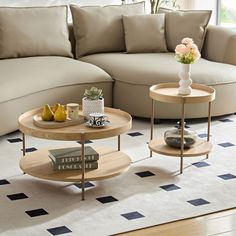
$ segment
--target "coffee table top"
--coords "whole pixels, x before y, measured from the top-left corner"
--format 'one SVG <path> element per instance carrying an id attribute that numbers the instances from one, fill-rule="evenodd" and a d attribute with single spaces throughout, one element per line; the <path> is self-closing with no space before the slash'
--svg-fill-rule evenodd
<path id="1" fill-rule="evenodd" d="M 105 108 L 105 114 L 110 122 L 110 124 L 104 127 L 98 128 L 94 128 L 86 126 L 85 123 L 80 124 L 61 128 L 49 129 L 41 128 L 34 125 L 33 120 L 34 115 L 38 114 L 42 111 L 42 107 L 37 109 L 31 110 L 21 115 L 18 120 L 19 130 L 24 134 L 39 138 L 46 139 L 56 140 L 73 141 L 82 140 L 99 139 L 111 137 L 119 135 L 124 133 L 131 129 L 132 123 L 132 117 L 127 113 L 118 109 L 110 108 Z"/>
<path id="2" fill-rule="evenodd" d="M 194 104 L 199 103 L 210 102 L 214 100 L 215 98 L 215 89 L 211 87 L 205 85 L 199 84 L 194 84 L 194 82 L 191 86 L 193 92 L 189 95 L 179 95 L 178 92 L 179 84 L 177 83 L 160 83 L 162 84 L 153 85 L 150 89 L 150 90 L 149 94 L 152 99 L 162 102 L 171 103 L 176 103 L 180 104 L 184 102 L 186 104 Z"/>

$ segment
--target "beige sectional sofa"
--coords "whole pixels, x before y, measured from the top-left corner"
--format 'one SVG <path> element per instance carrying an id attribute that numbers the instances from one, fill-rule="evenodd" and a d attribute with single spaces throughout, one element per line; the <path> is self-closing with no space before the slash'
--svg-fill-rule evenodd
<path id="1" fill-rule="evenodd" d="M 0 91 L 0 136 L 17 129 L 17 120 L 19 115 L 29 109 L 41 106 L 46 103 L 52 104 L 56 102 L 66 103 L 71 102 L 81 102 L 85 88 L 96 86 L 103 89 L 106 106 L 113 106 L 124 110 L 135 116 L 142 117 L 149 117 L 151 106 L 148 91 L 150 86 L 157 83 L 178 81 L 179 65 L 176 61 L 173 52 L 126 53 L 123 43 L 124 35 L 118 39 L 117 44 L 118 50 L 112 50 L 112 45 L 104 41 L 104 46 L 97 51 L 95 46 L 87 56 L 88 47 L 78 58 L 78 49 L 83 43 L 78 45 L 78 34 L 73 32 L 73 28 L 69 25 L 70 41 L 67 36 L 61 40 L 53 41 L 46 38 L 55 37 L 61 37 L 65 31 L 58 30 L 59 34 L 51 35 L 49 31 L 45 31 L 45 44 L 50 48 L 50 52 L 39 55 L 37 51 L 33 51 L 32 46 L 29 50 L 30 41 L 36 41 L 40 39 L 40 34 L 36 38 L 28 36 L 29 42 L 21 41 L 16 38 L 11 43 L 11 39 L 15 27 L 19 28 L 19 18 L 10 27 L 10 31 L 6 30 L 6 25 L 12 23 L 5 21 L 7 11 L 13 14 L 9 8 L 0 10 L 0 59 L 1 82 Z M 192 78 L 194 82 L 213 86 L 217 90 L 216 100 L 213 105 L 213 115 L 217 116 L 236 112 L 236 54 L 236 32 L 217 26 L 209 26 L 206 31 L 202 52 L 202 58 L 192 66 Z M 119 14 L 116 15 L 116 6 L 112 10 L 112 15 L 108 7 L 106 20 L 109 24 L 108 16 L 119 20 L 119 24 L 112 21 L 117 28 L 122 22 L 122 8 L 126 15 L 143 13 L 143 2 L 136 5 L 119 6 Z M 176 105 L 164 104 L 157 104 L 158 108 L 155 115 L 156 118 L 179 118 L 179 109 Z M 207 116 L 207 109 L 205 105 L 200 105 L 193 108 L 188 107 L 186 115 L 190 118 L 203 117 Z M 53 50 L 58 51 L 57 47 L 64 40 L 71 45 L 57 55 Z M 64 14 L 66 9 L 58 7 L 55 11 L 53 17 Z M 44 14 L 44 22 L 51 22 L 50 14 Z M 89 8 L 89 14 L 92 18 L 94 9 Z M 104 9 L 96 7 L 95 12 L 103 11 Z M 99 31 L 102 27 L 94 27 Z M 107 50 L 107 44 L 111 49 Z M 26 47 L 25 51 L 20 49 Z M 19 16 L 23 13 L 19 11 Z M 109 36 L 105 34 L 107 40 Z"/>

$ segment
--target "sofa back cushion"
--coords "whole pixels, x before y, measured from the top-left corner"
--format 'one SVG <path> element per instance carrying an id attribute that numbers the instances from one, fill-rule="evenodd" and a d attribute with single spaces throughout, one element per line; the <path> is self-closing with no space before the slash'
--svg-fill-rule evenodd
<path id="1" fill-rule="evenodd" d="M 10 8 L 6 7 L 0 8 L 0 58 L 10 58 L 34 56 L 61 56 L 72 57 L 71 49 L 71 45 L 69 40 L 69 36 L 67 22 L 67 6 L 58 6 L 56 7 L 41 7 L 19 8 Z"/>
<path id="2" fill-rule="evenodd" d="M 125 33 L 126 52 L 131 53 L 146 53 L 163 52 L 167 52 L 165 37 L 165 29 L 164 25 L 165 21 L 165 14 L 157 14 L 149 15 L 148 14 L 144 15 L 123 16 L 123 22 Z"/>
<path id="3" fill-rule="evenodd" d="M 165 28 L 167 47 L 169 51 L 174 52 L 176 46 L 180 43 L 183 38 L 187 37 L 192 38 L 199 49 L 201 51 L 204 41 L 205 34 L 206 32 L 206 28 L 210 19 L 212 11 L 208 10 L 201 10 L 179 11 L 173 11 L 169 9 L 159 8 L 159 13 L 165 13 Z"/>
<path id="4" fill-rule="evenodd" d="M 140 14 L 144 14 L 145 10 L 144 2 L 138 2 L 140 3 L 122 5 L 101 7 L 99 6 L 79 7 L 75 5 L 71 5 L 72 16 L 73 20 L 73 24 L 76 41 L 76 54 L 77 58 L 86 55 L 95 53 L 110 52 L 114 52 L 125 51 L 125 42 L 123 25 L 122 20 L 122 15 Z"/>

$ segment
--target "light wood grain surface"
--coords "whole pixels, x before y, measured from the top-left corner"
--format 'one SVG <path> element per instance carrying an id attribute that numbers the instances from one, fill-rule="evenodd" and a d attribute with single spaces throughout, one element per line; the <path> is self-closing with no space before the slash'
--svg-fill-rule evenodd
<path id="1" fill-rule="evenodd" d="M 120 234 L 117 235 L 122 236 L 214 236 L 236 236 L 236 209 L 232 209 L 234 210 L 229 210 L 198 217 L 190 219 L 183 220 L 151 227 L 129 232 Z"/>
<path id="2" fill-rule="evenodd" d="M 82 174 L 80 170 L 54 171 L 51 160 L 48 156 L 48 149 L 42 149 L 37 151 L 27 154 L 21 158 L 20 163 L 20 168 L 26 173 L 32 176 L 44 179 L 57 181 L 74 182 L 81 182 Z M 86 170 L 85 175 L 85 181 L 99 180 L 113 177 L 121 174 L 128 170 L 131 164 L 131 160 L 129 156 L 119 151 L 117 151 L 107 148 L 94 148 L 99 153 L 100 157 L 98 163 L 98 169 L 92 170 Z"/>
<path id="3" fill-rule="evenodd" d="M 171 147 L 165 144 L 164 138 L 160 138 L 158 139 L 154 139 L 150 141 L 149 146 L 150 150 L 151 150 L 157 153 L 164 155 L 176 157 L 179 157 L 181 153 L 181 149 Z M 183 157 L 191 157 L 203 155 L 207 154 L 211 151 L 212 147 L 212 144 L 202 139 L 197 139 L 197 140 L 193 147 L 192 147 L 188 149 L 184 149 Z"/>
<path id="4" fill-rule="evenodd" d="M 183 104 L 181 103 L 189 104 L 193 104 L 209 102 L 214 100 L 215 98 L 215 89 L 211 87 L 199 84 L 193 84 L 191 85 L 192 89 L 192 91 L 190 95 L 180 95 L 178 94 L 178 90 L 179 84 L 177 83 L 164 83 L 160 84 L 154 85 L 150 88 L 149 94 L 152 99 L 162 102 L 170 103 L 174 103 Z"/>
<path id="5" fill-rule="evenodd" d="M 23 133 L 35 137 L 44 139 L 59 140 L 72 141 L 81 140 L 82 136 L 87 140 L 94 139 L 99 139 L 111 137 L 119 135 L 127 132 L 131 128 L 132 124 L 132 117 L 127 113 L 118 109 L 109 108 L 105 108 L 105 114 L 110 122 L 110 124 L 104 127 L 100 128 L 94 128 L 86 126 L 85 123 L 77 125 L 55 129 L 46 129 L 35 126 L 33 120 L 33 116 L 40 113 L 41 109 L 36 109 L 29 111 L 25 113 L 20 116 L 18 121 L 19 125 L 19 130 Z"/>

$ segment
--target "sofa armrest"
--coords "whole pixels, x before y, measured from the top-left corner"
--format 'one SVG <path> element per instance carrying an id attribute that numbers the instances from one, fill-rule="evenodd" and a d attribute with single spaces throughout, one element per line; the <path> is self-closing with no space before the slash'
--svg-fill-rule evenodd
<path id="1" fill-rule="evenodd" d="M 236 53 L 235 55 L 236 47 L 236 31 L 231 30 L 220 26 L 216 26 L 210 25 L 207 29 L 204 43 L 202 51 L 202 57 L 208 60 L 224 63 L 236 65 Z"/>

